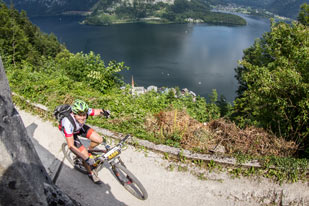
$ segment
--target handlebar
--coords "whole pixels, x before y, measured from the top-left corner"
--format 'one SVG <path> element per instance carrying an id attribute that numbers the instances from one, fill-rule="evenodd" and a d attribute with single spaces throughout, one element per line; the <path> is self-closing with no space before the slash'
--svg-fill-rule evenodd
<path id="1" fill-rule="evenodd" d="M 98 158 L 99 160 L 103 162 L 106 158 L 106 160 L 110 160 L 114 158 L 114 157 L 119 155 L 121 153 L 121 149 L 122 145 L 130 136 L 131 135 L 127 135 L 122 139 L 121 139 L 119 143 L 115 146 L 110 149 L 104 153 L 99 157 Z"/>
<path id="2" fill-rule="evenodd" d="M 118 144 L 118 145 L 122 145 L 130 136 L 131 135 L 127 135 L 121 140 L 120 141 Z"/>

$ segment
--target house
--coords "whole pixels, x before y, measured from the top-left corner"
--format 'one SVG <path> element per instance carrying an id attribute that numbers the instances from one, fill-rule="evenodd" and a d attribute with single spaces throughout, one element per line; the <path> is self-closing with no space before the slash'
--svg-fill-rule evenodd
<path id="1" fill-rule="evenodd" d="M 154 86 L 152 85 L 147 87 L 147 92 L 153 91 L 157 92 L 158 90 L 157 86 Z"/>
<path id="2" fill-rule="evenodd" d="M 137 95 L 138 96 L 142 94 L 145 94 L 146 93 L 146 89 L 143 87 L 133 87 L 132 90 L 132 95 Z"/>

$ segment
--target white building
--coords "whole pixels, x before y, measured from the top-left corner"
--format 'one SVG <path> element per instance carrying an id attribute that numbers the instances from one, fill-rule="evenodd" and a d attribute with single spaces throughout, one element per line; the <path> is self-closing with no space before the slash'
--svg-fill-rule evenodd
<path id="1" fill-rule="evenodd" d="M 147 92 L 153 91 L 157 92 L 158 90 L 157 86 L 154 86 L 152 85 L 147 87 Z"/>
<path id="2" fill-rule="evenodd" d="M 133 87 L 132 90 L 132 95 L 137 95 L 137 96 L 145 93 L 146 91 L 147 90 L 143 87 Z"/>

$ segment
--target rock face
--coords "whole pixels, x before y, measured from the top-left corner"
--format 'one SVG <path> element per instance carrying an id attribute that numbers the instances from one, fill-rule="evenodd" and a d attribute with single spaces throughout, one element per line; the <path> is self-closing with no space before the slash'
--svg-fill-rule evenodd
<path id="1" fill-rule="evenodd" d="M 52 182 L 40 160 L 30 139 L 27 134 L 25 127 L 19 115 L 12 102 L 11 93 L 2 62 L 0 57 L 0 205 L 6 206 L 21 205 L 81 205 L 62 192 Z"/>

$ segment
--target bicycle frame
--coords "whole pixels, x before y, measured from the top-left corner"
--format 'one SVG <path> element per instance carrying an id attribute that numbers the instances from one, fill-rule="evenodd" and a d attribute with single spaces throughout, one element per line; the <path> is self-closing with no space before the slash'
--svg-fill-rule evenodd
<path id="1" fill-rule="evenodd" d="M 147 200 L 148 196 L 147 192 L 141 183 L 126 167 L 123 161 L 121 160 L 120 155 L 122 150 L 123 144 L 131 135 L 128 135 L 122 139 L 117 145 L 108 150 L 98 150 L 96 149 L 88 151 L 90 152 L 96 153 L 94 152 L 101 153 L 95 156 L 96 166 L 91 169 L 99 171 L 105 166 L 113 175 L 124 188 L 137 198 L 141 200 Z M 82 173 L 87 174 L 87 170 L 85 168 L 81 159 L 76 157 L 67 147 L 67 143 L 63 143 L 62 150 L 65 156 L 73 167 Z"/>

